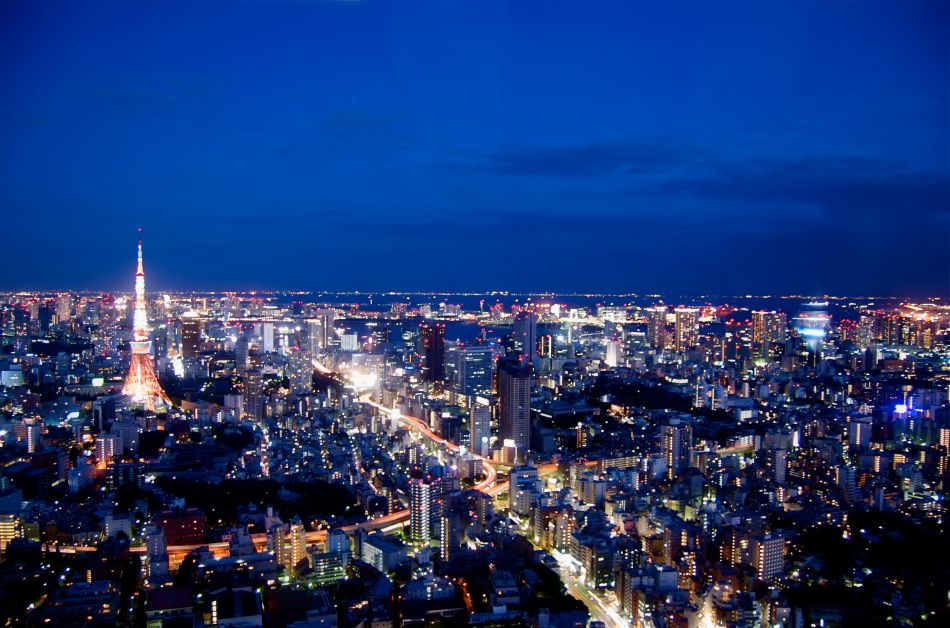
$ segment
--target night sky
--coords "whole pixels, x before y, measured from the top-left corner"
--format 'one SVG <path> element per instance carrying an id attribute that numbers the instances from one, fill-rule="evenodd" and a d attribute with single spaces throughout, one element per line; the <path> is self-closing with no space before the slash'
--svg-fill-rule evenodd
<path id="1" fill-rule="evenodd" d="M 136 227 L 142 226 L 150 289 L 508 290 L 760 294 L 764 293 L 950 295 L 950 4 L 945 2 L 521 3 L 72 4 L 0 4 L 0 213 L 4 260 L 0 289 L 51 288 L 132 289 Z"/>

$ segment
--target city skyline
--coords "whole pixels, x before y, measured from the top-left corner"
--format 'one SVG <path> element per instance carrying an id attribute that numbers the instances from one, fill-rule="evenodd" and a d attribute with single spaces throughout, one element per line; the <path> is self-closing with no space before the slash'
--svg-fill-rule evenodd
<path id="1" fill-rule="evenodd" d="M 0 280 L 0 289 L 127 289 L 127 242 L 140 225 L 150 251 L 150 286 L 157 290 L 510 291 L 694 294 L 821 294 L 948 297 L 947 243 L 950 239 L 950 98 L 946 3 L 690 4 L 690 10 L 656 4 L 555 5 L 509 4 L 396 5 L 354 4 L 226 5 L 4 4 L 1 73 L 8 96 L 0 106 L 0 165 L 9 173 L 0 200 L 11 237 L 7 256 L 27 262 Z M 286 34 L 248 47 L 262 31 Z"/>
<path id="2" fill-rule="evenodd" d="M 68 2 L 0 1 L 0 223 L 6 236 L 0 298 L 0 625 L 117 627 L 408 628 L 422 626 L 624 628 L 950 626 L 950 476 L 950 0 L 748 1 L 387 0 Z"/>

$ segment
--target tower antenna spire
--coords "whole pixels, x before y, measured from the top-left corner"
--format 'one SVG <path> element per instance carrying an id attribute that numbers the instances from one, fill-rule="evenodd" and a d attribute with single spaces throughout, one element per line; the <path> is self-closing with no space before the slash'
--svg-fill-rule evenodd
<path id="1" fill-rule="evenodd" d="M 138 241 L 138 252 L 137 250 L 138 257 L 137 276 L 140 275 L 144 276 L 143 256 L 142 245 L 142 237 L 141 239 L 142 228 L 138 227 L 138 232 L 139 236 Z"/>

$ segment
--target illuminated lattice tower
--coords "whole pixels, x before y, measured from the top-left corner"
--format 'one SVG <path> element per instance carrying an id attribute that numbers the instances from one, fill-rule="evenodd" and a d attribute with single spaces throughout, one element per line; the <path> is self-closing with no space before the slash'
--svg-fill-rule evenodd
<path id="1" fill-rule="evenodd" d="M 170 406 L 171 402 L 159 383 L 154 370 L 151 355 L 151 342 L 149 338 L 145 294 L 145 281 L 142 252 L 142 244 L 140 239 L 138 245 L 138 262 L 135 280 L 135 307 L 133 317 L 134 337 L 131 343 L 132 353 L 130 367 L 122 392 L 131 398 L 134 403 L 142 404 L 151 411 Z"/>

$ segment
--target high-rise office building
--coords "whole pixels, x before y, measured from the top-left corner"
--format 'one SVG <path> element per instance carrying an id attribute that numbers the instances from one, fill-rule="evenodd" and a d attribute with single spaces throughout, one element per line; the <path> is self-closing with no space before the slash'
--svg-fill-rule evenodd
<path id="1" fill-rule="evenodd" d="M 618 366 L 622 360 L 622 344 L 620 338 L 613 338 L 607 341 L 605 356 L 605 364 L 609 367 L 613 368 Z"/>
<path id="2" fill-rule="evenodd" d="M 537 351 L 538 355 L 543 358 L 552 358 L 555 354 L 555 338 L 553 334 L 544 334 L 538 337 Z"/>
<path id="3" fill-rule="evenodd" d="M 274 324 L 270 322 L 265 322 L 255 325 L 255 330 L 260 340 L 261 351 L 265 353 L 273 352 L 275 350 L 274 333 Z"/>
<path id="4" fill-rule="evenodd" d="M 517 448 L 518 457 L 523 460 L 530 447 L 531 428 L 530 421 L 531 365 L 526 360 L 506 359 L 499 362 L 498 369 L 498 388 L 500 412 L 500 435 L 503 440 L 511 440 Z"/>
<path id="5" fill-rule="evenodd" d="M 307 354 L 299 348 L 295 348 L 289 352 L 289 360 L 286 372 L 293 390 L 297 392 L 311 392 L 314 368 L 311 360 Z"/>
<path id="6" fill-rule="evenodd" d="M 261 371 L 257 369 L 249 369 L 245 375 L 243 392 L 245 416 L 251 420 L 258 421 L 263 417 L 263 377 Z"/>
<path id="7" fill-rule="evenodd" d="M 235 369 L 239 375 L 243 375 L 246 371 L 248 367 L 249 353 L 249 341 L 248 336 L 244 333 L 240 333 L 235 342 Z"/>
<path id="8" fill-rule="evenodd" d="M 184 359 L 197 359 L 200 352 L 202 333 L 202 322 L 197 313 L 193 312 L 187 312 L 183 314 L 181 322 L 181 354 Z"/>
<path id="9" fill-rule="evenodd" d="M 56 321 L 58 325 L 62 326 L 68 323 L 72 314 L 72 296 L 67 293 L 63 293 L 58 296 L 56 302 Z"/>
<path id="10" fill-rule="evenodd" d="M 491 411 L 489 405 L 479 397 L 471 407 L 469 421 L 470 445 L 470 450 L 477 455 L 485 457 L 489 455 L 490 451 L 491 425 Z"/>
<path id="11" fill-rule="evenodd" d="M 678 352 L 685 351 L 698 345 L 699 335 L 699 310 L 695 308 L 677 308 L 675 311 L 675 327 L 674 350 Z"/>
<path id="12" fill-rule="evenodd" d="M 314 312 L 313 316 L 308 322 L 311 354 L 315 356 L 327 349 L 330 341 L 333 336 L 333 311 L 328 309 L 319 309 Z"/>
<path id="13" fill-rule="evenodd" d="M 421 353 L 424 357 L 424 376 L 426 381 L 433 382 L 442 382 L 445 377 L 445 326 L 441 324 L 422 324 L 420 328 Z"/>
<path id="14" fill-rule="evenodd" d="M 117 315 L 115 299 L 112 295 L 105 295 L 98 300 L 98 325 L 96 337 L 96 351 L 100 354 L 109 354 L 116 350 L 116 339 Z"/>
<path id="15" fill-rule="evenodd" d="M 456 360 L 455 377 L 456 390 L 461 394 L 470 397 L 478 395 L 490 395 L 491 390 L 494 360 L 494 356 L 491 348 L 486 346 L 463 346 L 456 349 L 455 356 Z"/>
<path id="16" fill-rule="evenodd" d="M 55 313 L 55 305 L 49 301 L 45 301 L 38 305 L 34 319 L 36 323 L 35 328 L 40 335 L 45 335 L 49 330 L 51 324 L 52 324 Z"/>
<path id="17" fill-rule="evenodd" d="M 431 485 L 420 479 L 414 479 L 410 484 L 410 537 L 413 542 L 428 542 L 430 538 L 431 522 Z"/>
<path id="18" fill-rule="evenodd" d="M 343 333 L 340 339 L 340 347 L 342 351 L 349 352 L 357 352 L 360 348 L 358 335 L 355 331 L 351 333 Z"/>
<path id="19" fill-rule="evenodd" d="M 514 351 L 524 356 L 532 364 L 537 353 L 537 315 L 532 311 L 528 310 L 524 310 L 518 313 L 514 323 L 512 335 L 512 342 Z"/>

